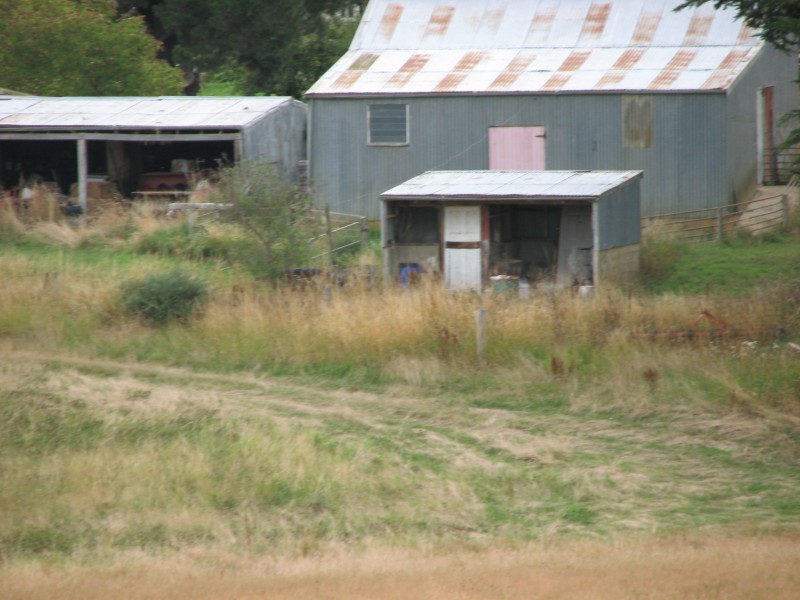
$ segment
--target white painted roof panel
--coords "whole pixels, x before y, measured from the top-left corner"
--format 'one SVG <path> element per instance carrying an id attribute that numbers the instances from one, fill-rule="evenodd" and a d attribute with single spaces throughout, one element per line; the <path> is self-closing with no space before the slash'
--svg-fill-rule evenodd
<path id="1" fill-rule="evenodd" d="M 680 0 L 457 0 L 371 0 L 348 52 L 308 91 L 309 96 L 327 94 L 561 92 L 594 91 L 645 91 L 724 90 L 742 72 L 764 43 L 728 9 L 715 10 L 711 4 L 675 12 Z"/>
<path id="2" fill-rule="evenodd" d="M 530 199 L 595 200 L 627 182 L 642 176 L 642 171 L 429 171 L 407 181 L 381 194 L 383 200 L 419 199 L 434 200 L 471 200 L 501 198 Z"/>
<path id="3" fill-rule="evenodd" d="M 280 106 L 298 101 L 288 97 L 151 97 L 110 98 L 106 97 L 78 98 L 0 97 L 0 131 L 4 128 L 35 127 L 66 129 L 206 129 L 213 128 L 240 129 L 260 119 Z"/>

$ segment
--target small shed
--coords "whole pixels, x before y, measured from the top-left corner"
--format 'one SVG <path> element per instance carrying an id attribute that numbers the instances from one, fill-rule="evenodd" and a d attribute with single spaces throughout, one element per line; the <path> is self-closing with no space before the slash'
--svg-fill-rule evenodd
<path id="1" fill-rule="evenodd" d="M 222 163 L 259 159 L 268 161 L 289 175 L 295 176 L 299 162 L 306 159 L 307 106 L 289 97 L 44 97 L 0 95 L 0 187 L 11 188 L 32 177 L 54 184 L 65 194 L 76 184 L 84 207 L 87 185 L 93 181 L 113 181 L 121 193 L 126 196 L 137 190 L 143 175 L 160 173 L 164 182 L 179 171 L 217 168 Z"/>
<path id="2" fill-rule="evenodd" d="M 588 285 L 610 282 L 624 283 L 636 278 L 639 269 L 640 225 L 640 183 L 643 171 L 430 171 L 409 180 L 381 194 L 382 242 L 386 272 L 405 282 L 416 274 L 433 273 L 441 275 L 448 289 L 482 290 L 499 281 L 555 284 L 559 286 Z"/>

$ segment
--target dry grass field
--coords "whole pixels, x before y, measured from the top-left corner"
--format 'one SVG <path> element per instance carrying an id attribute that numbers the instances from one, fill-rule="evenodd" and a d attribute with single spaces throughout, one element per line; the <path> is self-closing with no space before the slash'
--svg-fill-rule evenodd
<path id="1" fill-rule="evenodd" d="M 236 246 L 240 233 L 222 222 L 188 225 L 144 205 L 114 206 L 81 221 L 56 220 L 43 204 L 39 220 L 0 209 L 0 599 L 20 599 L 477 598 L 795 599 L 800 596 L 800 279 L 800 243 L 790 230 L 765 239 L 745 238 L 708 248 L 650 245 L 643 287 L 597 289 L 589 296 L 537 289 L 526 300 L 501 294 L 451 294 L 430 280 L 408 289 L 353 279 L 346 285 L 308 282 L 300 288 L 262 282 L 223 251 Z M 203 306 L 188 318 L 156 326 L 125 309 L 131 283 L 182 269 L 208 287 Z M 486 311 L 485 354 L 478 356 L 476 313 Z"/>
<path id="2" fill-rule="evenodd" d="M 660 600 L 795 600 L 800 586 L 800 540 L 797 536 L 732 538 L 694 535 L 690 537 L 631 539 L 609 542 L 558 542 L 516 548 L 442 554 L 430 551 L 371 550 L 366 552 L 283 560 L 195 553 L 161 559 L 132 556 L 103 567 L 53 567 L 29 566 L 0 570 L 0 596 L 7 600 L 249 600 L 261 599 L 407 600 L 560 599 L 613 600 L 637 599 Z"/>

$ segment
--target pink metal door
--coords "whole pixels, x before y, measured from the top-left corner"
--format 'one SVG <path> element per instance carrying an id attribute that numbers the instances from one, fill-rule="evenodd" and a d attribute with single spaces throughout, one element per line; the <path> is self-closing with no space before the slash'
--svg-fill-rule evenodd
<path id="1" fill-rule="evenodd" d="M 546 136 L 544 127 L 537 126 L 535 127 L 490 127 L 488 136 L 489 142 L 489 170 L 545 170 L 545 144 Z"/>

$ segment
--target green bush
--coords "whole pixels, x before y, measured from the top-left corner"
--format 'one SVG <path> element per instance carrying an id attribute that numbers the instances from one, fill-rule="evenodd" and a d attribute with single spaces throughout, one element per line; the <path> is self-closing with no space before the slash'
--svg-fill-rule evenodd
<path id="1" fill-rule="evenodd" d="M 194 278 L 179 269 L 163 274 L 155 274 L 136 280 L 125 282 L 122 287 L 122 300 L 125 311 L 129 314 L 137 317 L 147 324 L 153 326 L 162 326 L 172 321 L 187 321 L 194 311 L 202 306 L 208 298 L 208 292 L 206 283 Z"/>

